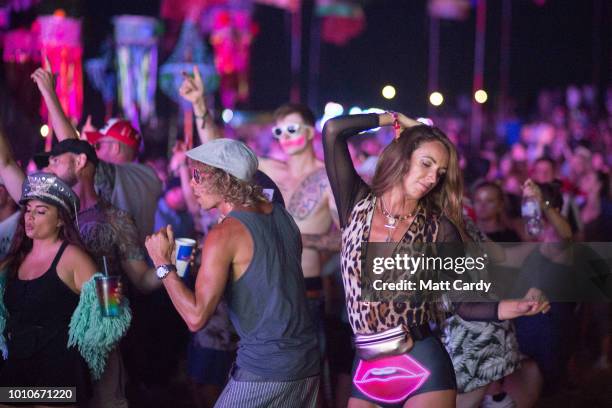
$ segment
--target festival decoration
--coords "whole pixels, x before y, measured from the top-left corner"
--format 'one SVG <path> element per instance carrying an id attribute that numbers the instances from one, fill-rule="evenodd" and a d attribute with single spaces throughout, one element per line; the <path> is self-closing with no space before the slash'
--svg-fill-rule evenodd
<path id="1" fill-rule="evenodd" d="M 319 16 L 322 17 L 321 32 L 322 39 L 327 42 L 339 46 L 345 45 L 352 39 L 358 36 L 365 28 L 365 14 L 361 5 L 344 0 L 317 0 L 317 6 L 316 11 Z"/>
<path id="2" fill-rule="evenodd" d="M 250 45 L 257 32 L 257 26 L 251 21 L 251 7 L 237 7 L 215 10 L 212 19 L 213 23 L 210 41 L 214 50 L 214 62 L 221 79 L 221 99 L 224 107 L 233 108 L 238 101 L 242 102 L 247 100 L 249 93 L 248 75 L 250 58 Z"/>
<path id="3" fill-rule="evenodd" d="M 119 102 L 124 114 L 136 129 L 140 129 L 140 123 L 146 122 L 155 116 L 155 92 L 156 88 L 158 55 L 157 44 L 158 40 L 157 31 L 157 20 L 153 17 L 130 15 L 124 15 L 113 18 L 116 48 Z"/>
<path id="4" fill-rule="evenodd" d="M 21 64 L 31 61 L 36 62 L 40 62 L 40 46 L 38 33 L 25 29 L 17 29 L 6 32 L 4 38 L 3 61 L 7 63 L 14 63 Z"/>
<path id="5" fill-rule="evenodd" d="M 82 115 L 83 93 L 82 55 L 83 51 L 80 38 L 81 32 L 81 20 L 65 16 L 64 12 L 60 10 L 53 15 L 39 16 L 36 20 L 40 27 L 40 39 L 42 59 L 50 63 L 50 67 L 44 65 L 44 69 L 50 69 L 56 76 L 56 92 L 61 105 L 67 116 L 75 123 L 79 121 Z M 41 114 L 43 118 L 47 118 L 47 108 L 44 102 L 41 106 Z"/>
<path id="6" fill-rule="evenodd" d="M 284 9 L 290 12 L 297 12 L 301 6 L 301 0 L 255 0 L 256 3 L 267 5 L 279 8 Z"/>
<path id="7" fill-rule="evenodd" d="M 202 12 L 212 7 L 222 6 L 229 2 L 226 0 L 162 0 L 160 14 L 165 20 L 183 21 L 190 18 L 194 20 L 197 20 Z"/>

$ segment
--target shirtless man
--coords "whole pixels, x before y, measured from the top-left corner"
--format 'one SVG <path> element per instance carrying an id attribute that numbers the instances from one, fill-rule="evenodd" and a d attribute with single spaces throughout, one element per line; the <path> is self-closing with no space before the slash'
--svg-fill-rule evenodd
<path id="1" fill-rule="evenodd" d="M 284 162 L 272 159 L 261 158 L 259 168 L 269 175 L 279 187 L 287 205 L 288 210 L 296 222 L 302 234 L 304 248 L 302 256 L 302 266 L 305 278 L 319 278 L 320 270 L 319 250 L 339 250 L 339 235 L 328 236 L 333 221 L 338 226 L 337 211 L 323 162 L 317 159 L 314 152 L 313 141 L 315 134 L 314 115 L 306 106 L 298 104 L 285 104 L 274 112 L 275 124 L 273 131 L 288 159 Z"/>

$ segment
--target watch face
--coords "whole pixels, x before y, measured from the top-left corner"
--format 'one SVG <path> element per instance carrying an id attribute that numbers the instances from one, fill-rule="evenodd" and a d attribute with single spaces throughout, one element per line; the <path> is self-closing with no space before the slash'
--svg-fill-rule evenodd
<path id="1" fill-rule="evenodd" d="M 156 270 L 156 274 L 159 279 L 161 279 L 165 278 L 170 271 L 169 270 L 166 266 L 162 265 L 163 266 L 159 266 Z"/>

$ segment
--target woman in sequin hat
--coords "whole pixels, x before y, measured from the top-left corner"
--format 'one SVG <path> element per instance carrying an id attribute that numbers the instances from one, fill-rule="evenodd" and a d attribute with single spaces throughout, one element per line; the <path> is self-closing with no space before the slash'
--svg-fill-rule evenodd
<path id="1" fill-rule="evenodd" d="M 84 401 L 89 393 L 90 378 L 86 362 L 77 348 L 68 347 L 69 339 L 69 323 L 79 303 L 81 290 L 86 282 L 90 281 L 96 270 L 95 264 L 83 248 L 75 221 L 79 206 L 78 198 L 68 185 L 54 175 L 46 173 L 36 173 L 27 177 L 23 184 L 20 202 L 22 215 L 14 236 L 8 256 L 2 263 L 0 280 L 6 280 L 4 292 L 0 283 L 0 330 L 0 344 L 6 361 L 0 372 L 0 386 L 55 387 L 77 387 L 76 397 L 78 402 Z"/>

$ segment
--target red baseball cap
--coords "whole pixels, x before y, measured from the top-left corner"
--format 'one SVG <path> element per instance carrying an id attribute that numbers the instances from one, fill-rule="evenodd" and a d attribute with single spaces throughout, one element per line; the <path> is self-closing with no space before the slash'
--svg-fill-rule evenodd
<path id="1" fill-rule="evenodd" d="M 137 130 L 133 128 L 130 122 L 122 119 L 112 118 L 106 124 L 103 128 L 98 131 L 90 132 L 84 132 L 87 139 L 91 144 L 97 143 L 99 139 L 106 137 L 110 137 L 135 149 L 139 148 L 141 137 Z"/>

